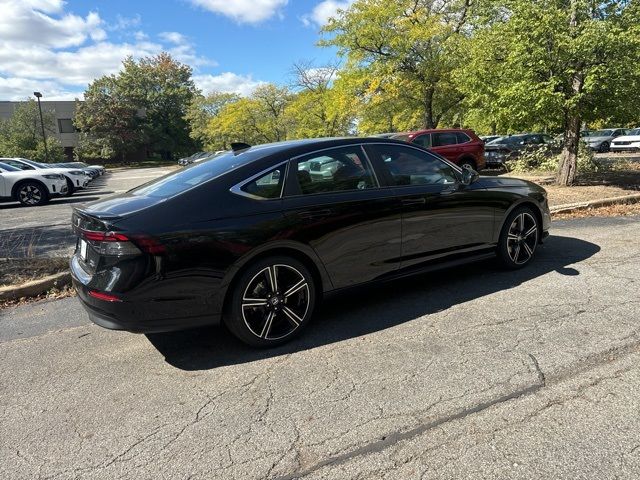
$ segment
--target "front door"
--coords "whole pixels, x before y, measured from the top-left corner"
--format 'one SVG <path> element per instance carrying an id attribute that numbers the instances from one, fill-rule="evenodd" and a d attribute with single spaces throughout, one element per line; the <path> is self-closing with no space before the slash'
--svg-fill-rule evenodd
<path id="1" fill-rule="evenodd" d="M 296 239 L 312 246 L 324 264 L 335 288 L 340 288 L 380 278 L 396 272 L 400 266 L 401 244 L 401 204 L 390 188 L 381 188 L 361 146 L 356 145 L 320 151 L 291 161 L 283 205 L 286 219 L 299 230 Z"/>
<path id="2" fill-rule="evenodd" d="M 486 190 L 477 183 L 467 186 L 461 184 L 459 171 L 449 164 L 436 156 L 416 148 L 390 144 L 377 144 L 367 146 L 367 150 L 388 181 L 394 188 L 403 208 L 402 223 L 402 259 L 401 268 L 408 267 L 441 257 L 487 248 L 493 240 L 494 209 L 489 200 Z"/>

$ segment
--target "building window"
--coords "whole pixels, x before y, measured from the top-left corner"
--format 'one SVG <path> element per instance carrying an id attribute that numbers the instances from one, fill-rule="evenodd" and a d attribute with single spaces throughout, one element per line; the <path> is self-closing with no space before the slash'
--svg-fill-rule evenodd
<path id="1" fill-rule="evenodd" d="M 60 134 L 61 133 L 75 133 L 76 131 L 75 127 L 73 123 L 72 119 L 58 119 L 58 125 Z"/>

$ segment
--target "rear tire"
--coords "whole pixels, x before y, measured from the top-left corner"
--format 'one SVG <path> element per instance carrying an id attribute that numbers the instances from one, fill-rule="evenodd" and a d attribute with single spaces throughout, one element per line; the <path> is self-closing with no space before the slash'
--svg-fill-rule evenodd
<path id="1" fill-rule="evenodd" d="M 469 159 L 464 159 L 459 163 L 460 168 L 469 168 L 473 170 L 476 170 L 476 166 L 474 161 Z"/>
<path id="2" fill-rule="evenodd" d="M 316 290 L 313 277 L 306 266 L 296 259 L 285 256 L 273 256 L 258 261 L 247 268 L 234 283 L 232 293 L 224 315 L 224 323 L 231 333 L 244 343 L 254 347 L 272 347 L 285 343 L 300 334 L 309 322 L 314 310 L 316 297 Z"/>
<path id="3" fill-rule="evenodd" d="M 49 193 L 46 187 L 40 183 L 32 181 L 28 181 L 19 185 L 16 191 L 16 199 L 24 206 L 40 206 L 49 202 Z"/>
<path id="4" fill-rule="evenodd" d="M 513 270 L 521 268 L 527 265 L 533 259 L 540 237 L 540 226 L 537 218 L 534 212 L 528 207 L 523 206 L 515 209 L 509 214 L 503 226 L 500 236 L 497 249 L 497 257 L 502 267 Z"/>

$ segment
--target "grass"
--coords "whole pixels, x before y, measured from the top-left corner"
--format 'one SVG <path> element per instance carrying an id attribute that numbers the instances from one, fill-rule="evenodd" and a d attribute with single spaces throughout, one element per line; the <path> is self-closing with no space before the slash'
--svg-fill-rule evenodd
<path id="1" fill-rule="evenodd" d="M 68 258 L 64 257 L 34 257 L 32 258 L 6 258 L 0 259 L 0 287 L 12 285 L 18 285 L 40 278 L 50 275 L 68 270 Z"/>
<path id="2" fill-rule="evenodd" d="M 109 169 L 116 168 L 153 168 L 169 166 L 177 166 L 177 160 L 148 159 L 140 161 L 125 162 L 109 162 L 105 164 L 105 167 Z"/>

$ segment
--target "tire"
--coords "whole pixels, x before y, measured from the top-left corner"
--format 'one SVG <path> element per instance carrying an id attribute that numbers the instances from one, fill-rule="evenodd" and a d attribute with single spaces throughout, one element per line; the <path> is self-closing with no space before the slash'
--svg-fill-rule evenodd
<path id="1" fill-rule="evenodd" d="M 76 190 L 73 181 L 66 177 L 65 178 L 67 185 L 67 192 L 62 196 L 66 197 L 70 197 Z"/>
<path id="2" fill-rule="evenodd" d="M 459 163 L 460 168 L 469 168 L 473 170 L 476 170 L 476 166 L 474 161 L 469 159 L 464 159 Z"/>
<path id="3" fill-rule="evenodd" d="M 534 212 L 528 207 L 518 207 L 508 215 L 501 231 L 497 249 L 497 255 L 499 262 L 504 268 L 513 270 L 521 268 L 530 263 L 533 258 L 540 239 L 540 227 L 539 222 Z"/>
<path id="4" fill-rule="evenodd" d="M 38 206 L 43 205 L 49 202 L 49 193 L 46 187 L 41 183 L 33 181 L 29 181 L 19 184 L 15 192 L 16 199 L 24 206 Z"/>
<path id="5" fill-rule="evenodd" d="M 308 324 L 314 311 L 316 296 L 316 289 L 312 275 L 304 264 L 295 259 L 285 256 L 273 256 L 258 261 L 247 268 L 234 283 L 232 293 L 224 315 L 224 323 L 231 333 L 244 343 L 254 347 L 272 347 L 285 343 L 301 333 Z M 275 289 L 273 279 L 275 271 Z"/>
<path id="6" fill-rule="evenodd" d="M 598 150 L 601 153 L 605 153 L 609 152 L 610 148 L 610 146 L 608 142 L 603 142 L 600 146 Z"/>

